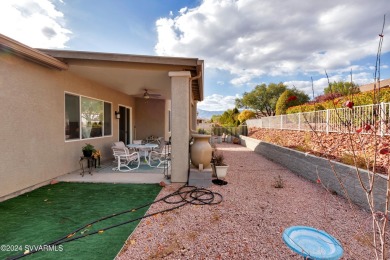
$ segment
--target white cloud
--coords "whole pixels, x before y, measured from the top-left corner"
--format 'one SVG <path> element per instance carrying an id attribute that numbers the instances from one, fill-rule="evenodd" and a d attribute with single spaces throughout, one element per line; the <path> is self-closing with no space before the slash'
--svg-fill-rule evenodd
<path id="1" fill-rule="evenodd" d="M 155 47 L 156 53 L 160 55 L 198 57 L 205 60 L 206 67 L 226 70 L 236 77 L 229 82 L 237 86 L 248 84 L 252 79 L 267 76 L 278 76 L 293 75 L 297 73 L 309 74 L 314 73 L 323 73 L 325 69 L 334 72 L 345 71 L 353 66 L 353 62 L 370 55 L 376 55 L 378 40 L 378 33 L 381 29 L 383 14 L 390 11 L 390 6 L 386 0 L 378 0 L 373 3 L 366 0 L 346 0 L 341 2 L 337 0 L 307 2 L 300 0 L 270 0 L 204 0 L 197 8 L 182 8 L 176 17 L 160 18 L 156 23 L 158 35 L 158 41 Z M 390 51 L 390 41 L 384 41 L 382 53 Z M 385 29 L 385 34 L 389 32 L 390 27 L 389 22 Z"/>
<path id="2" fill-rule="evenodd" d="M 323 90 L 327 87 L 329 83 L 341 81 L 350 82 L 350 75 L 346 76 L 336 75 L 329 75 L 329 78 L 325 77 L 321 78 L 312 81 L 287 81 L 283 83 L 291 88 L 295 87 L 309 95 L 311 99 L 313 96 L 313 90 L 314 92 L 314 96 L 323 95 Z M 372 76 L 365 72 L 353 74 L 353 82 L 359 85 L 364 85 L 373 82 Z"/>
<path id="3" fill-rule="evenodd" d="M 206 97 L 203 101 L 198 103 L 198 108 L 203 110 L 212 111 L 224 111 L 228 109 L 233 109 L 235 106 L 235 99 L 237 98 L 241 98 L 243 97 L 237 94 L 235 95 L 237 96 L 225 96 L 217 94 L 213 94 L 211 95 Z"/>
<path id="4" fill-rule="evenodd" d="M 71 31 L 67 29 L 64 20 L 64 16 L 62 12 L 58 11 L 54 3 L 54 0 L 20 0 L 16 1 L 0 1 L 0 33 L 12 38 L 32 47 L 45 48 L 65 48 L 70 35 Z M 59 0 L 59 5 L 64 3 L 60 0 Z"/>

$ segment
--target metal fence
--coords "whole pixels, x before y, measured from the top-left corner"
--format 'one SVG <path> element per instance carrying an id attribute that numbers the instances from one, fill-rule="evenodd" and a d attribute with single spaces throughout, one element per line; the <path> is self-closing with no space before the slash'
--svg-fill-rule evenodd
<path id="1" fill-rule="evenodd" d="M 221 136 L 224 134 L 233 136 L 238 137 L 241 135 L 247 136 L 248 134 L 247 126 L 245 125 L 239 125 L 241 126 L 233 127 L 224 127 L 216 126 L 212 127 L 211 132 L 212 135 Z"/>
<path id="2" fill-rule="evenodd" d="M 248 127 L 255 127 L 273 129 L 279 129 L 305 131 L 332 132 L 343 133 L 359 131 L 361 129 L 363 133 L 376 129 L 376 134 L 383 136 L 386 135 L 390 135 L 389 125 L 389 117 L 390 103 L 379 103 L 381 104 L 376 104 L 361 106 L 356 106 L 352 108 L 341 108 L 291 114 L 267 117 L 264 117 L 260 119 L 251 119 L 246 121 Z"/>

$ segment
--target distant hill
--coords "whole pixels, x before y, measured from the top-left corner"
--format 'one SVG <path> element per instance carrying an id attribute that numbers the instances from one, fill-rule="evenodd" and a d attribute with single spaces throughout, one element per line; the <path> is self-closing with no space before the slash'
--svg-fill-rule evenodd
<path id="1" fill-rule="evenodd" d="M 210 118 L 214 115 L 221 115 L 226 111 L 210 111 L 199 109 L 197 110 L 198 114 L 198 118 L 207 119 L 212 119 Z"/>

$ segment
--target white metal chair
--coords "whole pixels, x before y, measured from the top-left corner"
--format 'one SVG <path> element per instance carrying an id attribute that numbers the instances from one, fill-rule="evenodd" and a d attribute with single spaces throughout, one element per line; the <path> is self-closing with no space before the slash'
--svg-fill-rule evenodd
<path id="1" fill-rule="evenodd" d="M 115 142 L 114 141 L 113 146 L 120 148 L 126 148 L 126 146 L 123 141 L 118 141 L 120 142 Z"/>
<path id="2" fill-rule="evenodd" d="M 126 146 L 124 143 L 125 142 L 120 141 L 119 142 L 115 142 L 113 143 L 113 147 L 123 149 L 128 149 L 128 153 L 131 153 L 130 149 L 127 147 Z M 117 157 L 115 157 L 114 163 L 117 163 Z"/>
<path id="3" fill-rule="evenodd" d="M 140 164 L 140 157 L 138 152 L 134 152 L 130 154 L 128 149 L 126 147 L 122 148 L 119 148 L 115 146 L 112 147 L 114 157 L 116 158 L 117 163 L 117 167 L 115 167 L 111 170 L 117 171 L 126 172 L 134 170 L 139 168 Z M 132 167 L 130 166 L 134 164 L 135 162 L 136 166 Z"/>
<path id="4" fill-rule="evenodd" d="M 165 145 L 165 141 L 161 140 L 159 147 L 149 153 L 149 158 L 148 163 L 150 167 L 161 168 L 169 168 L 171 163 L 169 145 Z"/>

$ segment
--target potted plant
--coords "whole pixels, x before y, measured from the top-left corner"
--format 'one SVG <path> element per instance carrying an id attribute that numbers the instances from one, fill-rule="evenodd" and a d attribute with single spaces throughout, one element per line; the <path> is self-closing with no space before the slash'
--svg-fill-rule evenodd
<path id="1" fill-rule="evenodd" d="M 229 134 L 228 133 L 226 140 L 227 143 L 231 143 L 232 141 L 232 136 Z"/>
<path id="2" fill-rule="evenodd" d="M 100 150 L 95 150 L 92 154 L 93 159 L 94 157 L 95 163 L 95 169 L 96 167 L 100 168 L 101 153 Z"/>
<path id="3" fill-rule="evenodd" d="M 218 144 L 222 143 L 222 136 L 220 132 L 218 132 L 217 143 L 220 143 Z"/>
<path id="4" fill-rule="evenodd" d="M 222 179 L 226 177 L 227 171 L 229 166 L 225 164 L 224 159 L 223 153 L 221 152 L 215 151 L 212 160 L 213 164 L 212 167 L 213 171 L 213 175 L 217 177 L 218 179 Z"/>
<path id="5" fill-rule="evenodd" d="M 96 151 L 93 145 L 92 145 L 88 143 L 86 143 L 86 145 L 82 147 L 82 150 L 84 157 L 90 157 L 92 156 L 92 152 L 93 153 Z"/>

